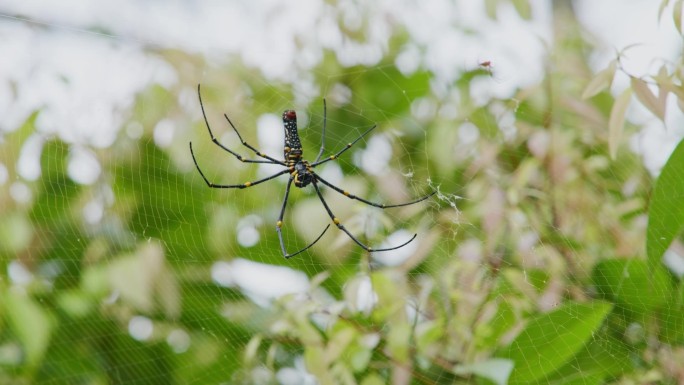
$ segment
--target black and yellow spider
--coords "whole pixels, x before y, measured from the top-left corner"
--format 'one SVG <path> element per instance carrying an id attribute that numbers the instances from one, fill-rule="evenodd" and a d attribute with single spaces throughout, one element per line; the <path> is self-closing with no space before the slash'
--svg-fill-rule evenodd
<path id="1" fill-rule="evenodd" d="M 369 252 L 375 252 L 393 250 L 403 247 L 415 239 L 416 235 L 404 243 L 395 247 L 375 249 L 364 244 L 351 234 L 334 214 L 320 192 L 318 182 L 351 199 L 357 200 L 369 205 L 383 209 L 387 208 L 405 206 L 417 203 L 433 196 L 435 191 L 414 201 L 400 204 L 388 205 L 375 203 L 356 196 L 334 185 L 322 178 L 312 169 L 329 161 L 334 160 L 375 128 L 375 125 L 367 130 L 341 150 L 334 154 L 321 160 L 322 154 L 324 150 L 327 108 L 324 99 L 324 115 L 321 146 L 316 160 L 312 163 L 302 159 L 303 151 L 298 132 L 296 114 L 294 110 L 287 110 L 282 113 L 285 133 L 284 144 L 284 161 L 278 160 L 261 152 L 241 138 L 240 134 L 226 114 L 224 116 L 237 135 L 243 145 L 263 159 L 247 159 L 221 144 L 212 132 L 203 107 L 199 84 L 198 86 L 198 96 L 204 119 L 212 141 L 221 148 L 234 156 L 240 161 L 248 163 L 261 163 L 282 165 L 284 169 L 271 176 L 251 182 L 230 185 L 214 184 L 208 180 L 198 165 L 190 141 L 190 149 L 193 160 L 198 171 L 208 186 L 212 188 L 247 188 L 289 173 L 290 177 L 286 187 L 284 199 L 276 225 L 276 229 L 284 258 L 289 258 L 303 252 L 315 244 L 329 228 L 329 223 L 321 234 L 311 243 L 299 251 L 290 254 L 286 251 L 281 230 L 287 201 L 292 183 L 297 187 L 302 188 L 312 184 L 325 209 L 335 225 L 344 232 L 357 244 Z"/>

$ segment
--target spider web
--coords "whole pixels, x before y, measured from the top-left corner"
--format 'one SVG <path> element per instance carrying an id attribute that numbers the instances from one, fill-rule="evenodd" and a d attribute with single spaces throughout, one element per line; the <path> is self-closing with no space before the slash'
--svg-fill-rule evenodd
<path id="1" fill-rule="evenodd" d="M 314 383 L 302 346 L 291 347 L 283 330 L 291 326 L 298 306 L 324 331 L 354 316 L 368 323 L 364 343 L 396 367 L 408 366 L 417 383 L 446 383 L 481 376 L 495 382 L 506 376 L 508 363 L 490 358 L 523 358 L 515 364 L 525 370 L 554 367 L 552 360 L 568 360 L 535 380 L 550 384 L 569 374 L 585 381 L 619 378 L 629 358 L 642 361 L 641 370 L 629 375 L 644 381 L 667 372 L 642 355 L 649 323 L 635 321 L 621 328 L 601 327 L 592 339 L 573 327 L 601 311 L 566 302 L 584 303 L 610 295 L 610 290 L 634 290 L 638 261 L 595 268 L 607 250 L 625 259 L 643 251 L 643 191 L 646 177 L 639 160 L 627 154 L 620 165 L 606 163 L 603 144 L 595 138 L 562 134 L 552 137 L 542 129 L 548 110 L 539 97 L 502 96 L 510 86 L 505 64 L 482 70 L 477 53 L 460 66 L 477 91 L 465 96 L 464 85 L 455 81 L 448 88 L 426 74 L 398 70 L 403 62 L 346 68 L 293 70 L 287 80 L 232 64 L 230 76 L 211 60 L 192 70 L 165 63 L 172 54 L 146 55 L 165 44 L 75 28 L 58 22 L 47 28 L 34 26 L 21 34 L 39 34 L 46 47 L 63 47 L 63 35 L 76 35 L 72 53 L 91 52 L 79 64 L 103 67 L 88 95 L 75 99 L 66 112 L 51 108 L 57 99 L 68 97 L 68 88 L 38 97 L 44 80 L 25 72 L 8 82 L 19 90 L 15 96 L 5 87 L 1 100 L 31 100 L 38 115 L 7 114 L 0 131 L 3 140 L 0 173 L 3 206 L 2 253 L 7 256 L 5 295 L 8 313 L 0 350 L 3 364 L 11 369 L 3 381 L 30 375 L 44 383 L 71 383 L 85 379 L 129 383 L 185 382 Z M 191 140 L 206 178 L 216 183 L 241 183 L 272 175 L 278 167 L 242 163 L 212 143 L 201 116 L 194 82 L 202 83 L 204 107 L 214 133 L 222 144 L 252 159 L 222 116 L 227 113 L 245 140 L 274 158 L 282 158 L 282 110 L 297 109 L 305 159 L 314 160 L 321 143 L 324 97 L 328 103 L 324 157 L 339 150 L 376 123 L 379 127 L 339 158 L 316 169 L 327 181 L 373 202 L 400 203 L 437 190 L 437 195 L 418 205 L 382 210 L 346 198 L 323 186 L 324 197 L 343 224 L 365 244 L 388 248 L 419 234 L 412 243 L 398 250 L 369 255 L 333 226 L 313 248 L 289 260 L 283 260 L 275 230 L 287 176 L 244 190 L 209 189 L 195 170 L 187 145 Z M 285 218 L 284 241 L 290 253 L 308 244 L 331 222 L 311 187 L 292 190 Z M 120 64 L 143 73 L 155 85 L 119 87 L 123 77 L 105 76 L 107 68 L 96 57 L 107 53 L 101 41 L 127 54 Z M 405 343 L 415 356 L 409 365 L 396 356 L 396 350 L 373 343 L 384 327 L 410 326 Z M 579 170 L 572 161 L 587 157 L 598 174 L 613 176 L 613 183 L 567 176 Z M 405 319 L 394 322 L 370 317 L 373 310 L 384 310 L 391 299 L 403 304 Z M 543 164 L 550 142 L 569 154 L 566 163 Z M 102 355 L 114 373 L 90 369 L 100 366 L 77 349 Z M 667 290 L 658 279 L 640 278 L 654 298 Z M 112 107 L 85 102 L 108 90 L 116 96 Z M 425 346 L 431 332 L 445 340 L 438 355 Z M 626 228 L 600 248 L 601 228 Z M 69 75 L 75 60 L 49 62 Z M 537 169 L 556 171 L 555 190 Z M 2 24 L 5 37 L 22 23 L 13 19 Z M 589 222 L 585 213 L 602 207 L 598 220 Z M 31 360 L 58 368 L 31 370 Z M 435 322 L 444 311 L 451 318 L 448 325 Z M 676 361 L 665 348 L 653 351 Z M 676 313 L 665 324 L 680 325 Z M 563 189 L 581 192 L 575 197 L 563 194 Z M 583 127 L 569 125 L 566 130 L 582 131 Z"/>

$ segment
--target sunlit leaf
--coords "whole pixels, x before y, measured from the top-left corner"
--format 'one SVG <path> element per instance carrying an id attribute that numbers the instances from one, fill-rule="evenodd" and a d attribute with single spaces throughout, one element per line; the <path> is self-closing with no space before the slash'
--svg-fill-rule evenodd
<path id="1" fill-rule="evenodd" d="M 18 213 L 6 213 L 2 215 L 2 220 L 0 220 L 0 251 L 5 251 L 11 254 L 14 254 L 28 247 L 34 234 L 34 230 L 30 222 L 26 216 Z"/>
<path id="2" fill-rule="evenodd" d="M 499 0 L 485 0 L 485 11 L 487 15 L 490 19 L 496 19 L 496 12 L 499 4 Z"/>
<path id="3" fill-rule="evenodd" d="M 611 86 L 616 71 L 617 65 L 616 59 L 610 62 L 607 68 L 604 69 L 598 73 L 596 75 L 589 83 L 586 87 L 582 94 L 582 98 L 586 99 L 590 98 L 603 91 L 607 89 Z"/>
<path id="4" fill-rule="evenodd" d="M 410 343 L 412 328 L 407 322 L 395 322 L 390 326 L 390 330 L 387 337 L 387 349 L 391 352 L 392 356 L 400 362 L 408 362 L 410 355 Z"/>
<path id="5" fill-rule="evenodd" d="M 344 327 L 337 329 L 331 337 L 326 346 L 326 356 L 331 359 L 341 356 L 343 351 L 349 346 L 357 335 L 356 331 L 350 327 Z"/>
<path id="6" fill-rule="evenodd" d="M 626 110 L 629 105 L 632 92 L 630 88 L 628 88 L 617 98 L 611 110 L 609 121 L 609 151 L 612 159 L 616 158 L 618 148 L 623 134 Z"/>
<path id="7" fill-rule="evenodd" d="M 87 294 L 79 290 L 71 290 L 62 292 L 57 299 L 60 309 L 62 310 L 74 318 L 84 317 L 90 313 L 94 307 L 95 302 L 88 297 Z"/>
<path id="8" fill-rule="evenodd" d="M 263 338 L 260 334 L 255 334 L 250 340 L 246 346 L 244 350 L 244 357 L 245 363 L 249 364 L 253 362 L 256 357 Z"/>
<path id="9" fill-rule="evenodd" d="M 326 381 L 330 376 L 328 368 L 328 364 L 326 361 L 326 356 L 322 346 L 312 345 L 308 345 L 304 353 L 304 360 L 306 365 L 307 371 L 317 376 L 318 380 L 322 382 Z"/>
<path id="10" fill-rule="evenodd" d="M 512 3 L 517 11 L 521 18 L 528 20 L 531 18 L 531 8 L 529 2 L 529 0 L 512 0 Z"/>
<path id="11" fill-rule="evenodd" d="M 108 276 L 111 286 L 120 294 L 123 299 L 140 311 L 149 312 L 153 310 L 155 304 L 159 304 L 168 316 L 173 317 L 178 315 L 180 298 L 173 276 L 169 274 L 166 266 L 163 248 L 157 243 L 147 243 L 138 248 L 134 253 L 120 257 L 111 264 L 108 269 Z"/>
<path id="12" fill-rule="evenodd" d="M 371 373 L 362 380 L 360 385 L 385 385 L 386 381 L 381 377 L 377 374 L 373 373 Z"/>
<path id="13" fill-rule="evenodd" d="M 677 146 L 662 169 L 654 187 L 649 208 L 646 247 L 649 265 L 652 269 L 661 264 L 661 258 L 673 240 L 684 228 L 684 179 L 684 140 Z"/>
<path id="14" fill-rule="evenodd" d="M 508 379 L 514 367 L 514 362 L 507 359 L 494 358 L 482 362 L 465 365 L 457 365 L 453 372 L 460 375 L 467 375 L 471 374 L 490 380 L 498 385 L 505 385 L 508 383 Z"/>
<path id="15" fill-rule="evenodd" d="M 345 356 L 349 356 L 349 363 L 352 369 L 356 372 L 362 372 L 367 369 L 369 363 L 373 353 L 373 350 L 362 346 L 357 344 L 357 345 L 345 352 Z"/>
<path id="16" fill-rule="evenodd" d="M 665 9 L 669 2 L 669 0 L 662 0 L 658 11 L 658 21 L 659 23 L 661 19 Z"/>
<path id="17" fill-rule="evenodd" d="M 682 7 L 684 0 L 677 0 L 673 8 L 673 20 L 677 29 L 681 34 L 682 32 L 682 11 L 683 7 Z"/>
<path id="18" fill-rule="evenodd" d="M 660 102 L 650 89 L 645 81 L 635 77 L 631 77 L 631 85 L 638 100 L 655 115 L 661 120 L 664 120 L 665 110 L 665 101 Z"/>
<path id="19" fill-rule="evenodd" d="M 39 363 L 46 351 L 49 344 L 54 325 L 54 321 L 46 309 L 41 306 L 25 294 L 17 291 L 6 291 L 2 303 L 4 304 L 3 309 L 9 320 L 12 329 L 21 343 L 27 362 L 31 365 L 35 365 Z"/>
<path id="20" fill-rule="evenodd" d="M 670 92 L 677 93 L 673 90 L 677 87 L 673 83 L 672 79 L 668 72 L 667 66 L 664 63 L 659 70 L 656 76 L 653 77 L 654 82 L 655 81 L 659 91 L 657 98 L 659 105 L 659 110 L 665 111 L 667 103 L 667 97 Z"/>

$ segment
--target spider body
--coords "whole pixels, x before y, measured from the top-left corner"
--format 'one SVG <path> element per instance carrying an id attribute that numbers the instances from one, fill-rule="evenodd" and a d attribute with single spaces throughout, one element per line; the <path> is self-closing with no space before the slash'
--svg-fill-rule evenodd
<path id="1" fill-rule="evenodd" d="M 303 188 L 307 186 L 314 180 L 314 176 L 311 169 L 310 164 L 306 161 L 298 161 L 294 165 L 294 170 L 291 174 L 294 178 L 294 185 L 299 188 Z"/>
<path id="2" fill-rule="evenodd" d="M 435 194 L 435 191 L 411 202 L 390 205 L 375 203 L 356 196 L 336 186 L 322 178 L 314 170 L 317 166 L 336 159 L 376 127 L 371 127 L 339 151 L 321 160 L 325 145 L 325 133 L 327 118 L 327 110 L 324 98 L 324 116 L 322 132 L 322 143 L 316 160 L 311 163 L 303 159 L 303 151 L 297 128 L 296 112 L 292 110 L 283 111 L 284 139 L 284 157 L 282 161 L 271 157 L 261 152 L 242 139 L 240 134 L 226 114 L 224 116 L 237 135 L 243 145 L 262 159 L 246 159 L 237 153 L 221 144 L 214 135 L 211 129 L 203 107 L 199 84 L 198 87 L 198 96 L 204 119 L 212 141 L 218 146 L 234 156 L 242 162 L 282 165 L 284 169 L 270 176 L 255 181 L 238 184 L 216 184 L 209 181 L 199 167 L 190 142 L 190 150 L 195 165 L 201 177 L 210 188 L 242 189 L 251 187 L 285 174 L 289 174 L 289 179 L 286 187 L 283 201 L 276 225 L 276 231 L 278 235 L 282 253 L 286 259 L 303 252 L 318 242 L 328 229 L 329 223 L 316 239 L 305 247 L 293 253 L 288 253 L 285 246 L 282 235 L 283 219 L 292 183 L 298 188 L 302 188 L 312 185 L 324 208 L 335 226 L 347 234 L 358 245 L 369 252 L 374 252 L 394 250 L 406 245 L 415 239 L 416 234 L 406 242 L 397 246 L 385 248 L 372 248 L 366 245 L 350 233 L 333 213 L 320 191 L 319 182 L 350 199 L 357 200 L 368 205 L 384 209 L 415 204 Z"/>
<path id="3" fill-rule="evenodd" d="M 287 110 L 283 112 L 283 123 L 285 135 L 284 140 L 284 156 L 285 162 L 291 171 L 290 175 L 294 178 L 293 182 L 296 187 L 301 188 L 308 186 L 314 179 L 310 163 L 302 159 L 303 151 L 298 132 L 296 112 L 292 110 Z"/>

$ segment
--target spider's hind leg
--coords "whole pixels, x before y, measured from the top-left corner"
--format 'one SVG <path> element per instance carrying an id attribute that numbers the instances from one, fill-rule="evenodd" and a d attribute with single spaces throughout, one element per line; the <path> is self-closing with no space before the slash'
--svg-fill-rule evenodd
<path id="1" fill-rule="evenodd" d="M 355 237 L 342 225 L 340 221 L 332 212 L 326 201 L 324 199 L 317 184 L 317 178 L 313 179 L 312 183 L 318 196 L 327 212 L 330 217 L 335 225 L 341 230 L 347 234 L 354 242 L 364 249 L 369 252 L 373 252 L 388 251 L 398 249 L 406 245 L 411 242 L 416 238 L 417 234 L 415 234 L 407 241 L 400 245 L 394 247 L 377 249 L 369 247 L 360 241 Z"/>
<path id="2" fill-rule="evenodd" d="M 292 253 L 288 253 L 285 247 L 282 235 L 282 229 L 284 215 L 289 194 L 292 182 L 294 181 L 294 177 L 290 177 L 286 187 L 285 195 L 278 219 L 276 223 L 276 231 L 278 235 L 279 240 L 281 249 L 283 256 L 287 259 L 301 253 L 305 251 L 311 247 L 318 242 L 328 229 L 330 225 L 328 224 L 321 234 L 311 243 L 302 249 L 296 252 Z"/>

